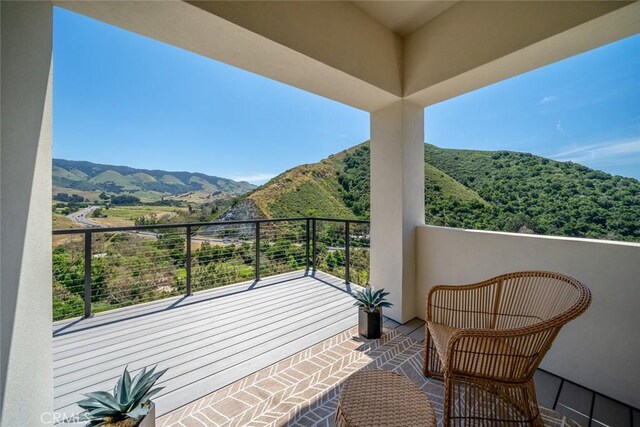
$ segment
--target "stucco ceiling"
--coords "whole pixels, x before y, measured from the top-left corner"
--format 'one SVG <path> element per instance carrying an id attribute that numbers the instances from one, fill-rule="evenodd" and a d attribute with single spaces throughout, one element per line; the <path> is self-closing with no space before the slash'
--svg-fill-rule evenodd
<path id="1" fill-rule="evenodd" d="M 459 2 L 459 0 L 420 0 L 408 1 L 400 0 L 394 1 L 354 0 L 352 3 L 386 27 L 398 34 L 403 36 L 411 33 L 427 22 L 443 12 L 447 9 Z"/>

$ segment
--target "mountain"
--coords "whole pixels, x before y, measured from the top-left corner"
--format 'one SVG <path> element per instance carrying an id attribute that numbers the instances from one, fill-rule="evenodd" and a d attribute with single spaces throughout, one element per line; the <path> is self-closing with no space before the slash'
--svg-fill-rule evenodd
<path id="1" fill-rule="evenodd" d="M 83 161 L 75 161 L 59 159 L 53 159 L 53 179 L 54 193 L 64 192 L 81 194 L 106 192 L 118 194 L 125 193 L 136 195 L 143 199 L 151 199 L 194 192 L 210 195 L 225 195 L 236 196 L 252 190 L 255 186 L 247 182 L 238 182 L 228 179 L 197 173 L 138 169 L 125 166 L 118 166 L 99 164 Z"/>
<path id="2" fill-rule="evenodd" d="M 344 218 L 369 218 L 369 193 L 370 189 L 369 148 L 368 143 L 364 143 L 331 156 L 317 163 L 298 166 L 283 173 L 248 194 L 233 206 L 221 215 L 221 219 L 229 220 L 240 219 L 297 217 L 310 216 Z M 434 188 L 438 191 L 427 191 L 430 202 L 439 202 L 445 199 L 460 205 L 488 206 L 489 204 L 473 190 L 466 187 L 435 167 L 425 163 L 425 176 L 430 189 Z"/>
<path id="3" fill-rule="evenodd" d="M 425 178 L 426 220 L 428 224 L 477 229 L 634 241 L 640 241 L 640 182 L 635 179 L 615 176 L 570 162 L 559 162 L 530 154 L 506 151 L 485 151 L 444 149 L 425 143 Z M 299 166 L 283 173 L 250 193 L 221 215 L 221 219 L 237 219 L 311 216 L 369 218 L 369 146 L 367 142 L 329 157 L 317 163 Z"/>
<path id="4" fill-rule="evenodd" d="M 298 166 L 279 175 L 246 196 L 238 203 L 221 215 L 220 219 L 276 218 L 314 216 L 348 218 L 354 217 L 353 213 L 344 203 L 341 187 L 338 183 L 336 178 L 343 165 L 344 152 L 332 156 L 317 163 Z"/>

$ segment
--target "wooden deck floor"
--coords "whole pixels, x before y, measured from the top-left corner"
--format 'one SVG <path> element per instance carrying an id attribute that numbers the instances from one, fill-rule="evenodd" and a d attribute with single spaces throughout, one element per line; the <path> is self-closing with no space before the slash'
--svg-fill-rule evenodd
<path id="1" fill-rule="evenodd" d="M 164 414 L 349 328 L 357 324 L 357 313 L 343 280 L 318 271 L 313 277 L 300 271 L 266 278 L 257 283 L 249 282 L 199 293 L 193 296 L 173 298 L 96 315 L 92 318 L 55 324 L 53 329 L 54 351 L 54 406 L 57 413 L 70 415 L 79 411 L 74 402 L 80 399 L 82 392 L 111 389 L 126 364 L 133 373 L 145 366 L 156 365 L 169 370 L 158 384 L 166 388 L 155 398 L 158 416 Z"/>

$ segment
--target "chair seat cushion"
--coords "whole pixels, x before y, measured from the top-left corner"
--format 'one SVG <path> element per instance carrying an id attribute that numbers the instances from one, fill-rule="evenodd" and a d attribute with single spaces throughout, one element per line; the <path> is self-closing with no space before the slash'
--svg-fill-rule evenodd
<path id="1" fill-rule="evenodd" d="M 510 376 L 515 374 L 518 370 L 523 368 L 526 357 L 519 355 L 515 349 L 502 339 L 484 337 L 480 339 L 473 339 L 463 340 L 452 357 L 451 367 L 457 371 L 472 375 L 493 377 Z M 447 364 L 447 347 L 454 333 L 460 330 L 446 325 L 433 322 L 426 323 L 438 356 L 443 366 Z"/>
<path id="2" fill-rule="evenodd" d="M 427 326 L 431 335 L 435 348 L 438 354 L 439 359 L 443 364 L 446 359 L 446 350 L 449 342 L 453 334 L 460 329 L 455 328 L 442 324 L 430 322 L 427 322 Z"/>

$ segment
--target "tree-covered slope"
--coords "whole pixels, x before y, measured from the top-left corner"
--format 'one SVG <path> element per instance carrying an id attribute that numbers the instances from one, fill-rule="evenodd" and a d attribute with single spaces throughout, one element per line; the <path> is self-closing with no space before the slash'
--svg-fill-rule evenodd
<path id="1" fill-rule="evenodd" d="M 485 151 L 444 149 L 425 144 L 425 211 L 427 224 L 478 229 L 632 241 L 640 241 L 640 182 L 634 179 L 615 176 L 576 164 L 559 162 L 529 154 L 503 151 Z M 250 194 L 242 203 L 250 203 L 265 217 L 325 216 L 369 218 L 370 152 L 368 143 L 364 143 L 314 164 L 299 166 L 280 175 Z M 246 215 L 236 215 L 234 219 L 245 219 Z"/>
<path id="2" fill-rule="evenodd" d="M 425 162 L 425 199 L 426 203 L 425 212 L 427 223 L 439 225 L 466 226 L 472 226 L 473 219 L 465 214 L 470 211 L 491 209 L 489 204 L 473 190 L 466 187 L 443 171 Z M 338 183 L 342 186 L 341 191 L 344 202 L 356 215 L 365 218 L 369 218 L 370 199 L 370 151 L 369 144 L 365 143 L 347 151 L 341 160 L 343 165 L 338 175 Z"/>
<path id="3" fill-rule="evenodd" d="M 212 194 L 217 193 L 226 193 L 232 195 L 239 195 L 251 190 L 256 187 L 246 182 L 238 182 L 228 179 L 198 173 L 182 172 L 171 172 L 160 170 L 150 170 L 138 169 L 125 166 L 104 165 L 83 161 L 74 161 L 59 159 L 53 159 L 53 186 L 59 189 L 100 192 L 104 191 L 113 193 L 149 191 L 174 195 L 190 191 L 200 191 Z"/>
<path id="4" fill-rule="evenodd" d="M 612 239 L 617 240 L 640 241 L 640 182 L 634 179 L 612 175 L 570 162 L 558 162 L 530 154 L 504 151 L 485 151 L 444 149 L 426 144 L 425 158 L 428 163 L 442 170 L 461 183 L 475 191 L 493 207 L 489 210 L 476 208 L 469 212 L 475 228 L 510 231 L 528 229 L 540 234 Z"/>

